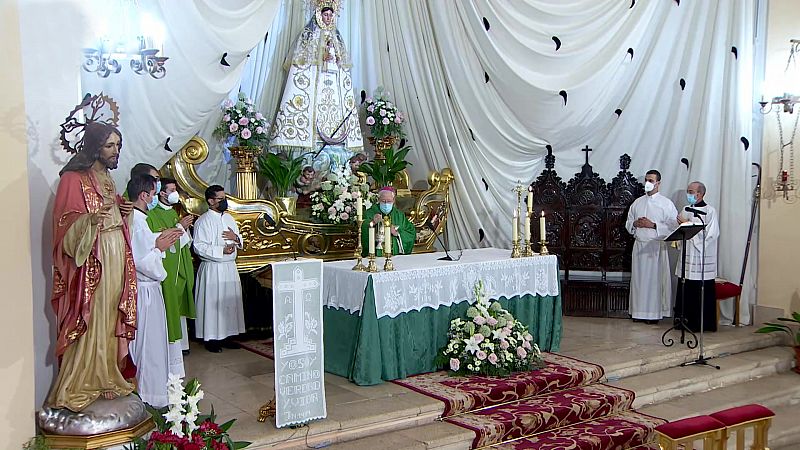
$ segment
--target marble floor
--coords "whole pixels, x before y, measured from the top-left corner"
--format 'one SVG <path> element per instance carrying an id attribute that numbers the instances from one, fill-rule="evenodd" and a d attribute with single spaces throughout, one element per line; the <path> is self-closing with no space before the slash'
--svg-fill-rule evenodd
<path id="1" fill-rule="evenodd" d="M 200 406 L 203 413 L 209 411 L 212 403 L 221 421 L 237 418 L 231 433 L 235 439 L 251 441 L 255 444 L 252 448 L 262 448 L 280 442 L 347 429 L 365 418 L 389 423 L 393 420 L 417 420 L 421 423 L 431 420 L 442 412 L 442 403 L 391 383 L 368 387 L 359 387 L 338 376 L 325 374 L 325 383 L 328 418 L 298 429 L 276 429 L 273 422 L 260 423 L 256 420 L 259 408 L 273 396 L 274 384 L 273 361 L 244 349 L 226 350 L 218 354 L 208 353 L 201 344 L 193 342 L 191 352 L 185 359 L 187 377 L 199 378 L 206 395 Z M 696 358 L 697 350 L 689 350 L 679 342 L 679 333 L 670 334 L 676 341 L 673 347 L 665 347 L 661 341 L 662 335 L 670 326 L 665 319 L 660 325 L 646 325 L 621 319 L 564 317 L 563 337 L 559 353 L 603 365 L 609 380 L 637 374 L 642 366 L 657 364 L 660 359 L 675 358 L 677 353 L 687 361 Z M 706 334 L 704 342 L 708 355 L 714 355 L 714 348 L 725 342 L 729 350 L 732 342 L 750 342 L 754 339 L 776 340 L 772 335 L 753 335 L 754 327 L 721 327 L 719 332 Z"/>

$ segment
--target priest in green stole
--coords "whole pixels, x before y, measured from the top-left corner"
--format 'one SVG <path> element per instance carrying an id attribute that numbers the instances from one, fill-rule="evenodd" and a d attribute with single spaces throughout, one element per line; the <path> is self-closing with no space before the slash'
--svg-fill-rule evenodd
<path id="1" fill-rule="evenodd" d="M 187 230 L 193 221 L 193 216 L 189 215 L 180 218 L 172 205 L 179 203 L 179 196 L 175 179 L 161 178 L 161 189 L 158 195 L 158 205 L 148 212 L 147 222 L 153 232 L 159 232 L 163 230 L 177 227 L 185 231 L 180 240 L 171 248 L 166 251 L 163 264 L 168 276 L 162 283 L 162 288 L 167 319 L 168 339 L 171 344 L 180 341 L 180 346 L 183 351 L 188 351 L 188 334 L 186 330 L 186 318 L 195 318 L 195 306 L 193 294 L 194 280 L 194 270 L 190 248 L 191 238 Z"/>
<path id="2" fill-rule="evenodd" d="M 365 220 L 362 226 L 362 255 L 367 256 L 369 252 L 369 225 L 373 224 L 375 228 L 375 236 L 376 240 L 375 247 L 376 256 L 383 256 L 383 235 L 384 217 L 388 216 L 391 221 L 392 254 L 395 255 L 412 253 L 416 235 L 416 228 L 405 216 L 401 211 L 394 207 L 396 193 L 392 187 L 383 187 L 379 192 L 379 202 L 365 211 L 363 216 Z"/>

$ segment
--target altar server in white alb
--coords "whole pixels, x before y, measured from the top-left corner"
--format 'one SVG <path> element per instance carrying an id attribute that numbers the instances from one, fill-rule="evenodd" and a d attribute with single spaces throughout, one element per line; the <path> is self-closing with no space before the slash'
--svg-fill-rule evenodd
<path id="1" fill-rule="evenodd" d="M 156 179 L 148 174 L 141 174 L 133 177 L 127 185 L 127 193 L 133 204 L 132 221 L 130 231 L 132 252 L 136 270 L 138 288 L 137 293 L 137 309 L 138 323 L 135 339 L 129 343 L 129 351 L 133 361 L 137 368 L 137 391 L 144 402 L 158 408 L 168 405 L 167 382 L 170 374 L 183 377 L 184 369 L 180 343 L 170 344 L 168 339 L 165 307 L 162 293 L 161 282 L 168 276 L 163 264 L 164 252 L 179 239 L 184 231 L 174 228 L 165 230 L 160 233 L 152 232 L 147 222 L 147 210 L 155 197 Z"/>
<path id="2" fill-rule="evenodd" d="M 717 210 L 704 201 L 706 187 L 702 182 L 694 181 L 687 186 L 686 195 L 688 206 L 682 210 L 677 217 L 679 223 L 705 224 L 705 235 L 702 231 L 694 236 L 691 240 L 687 240 L 686 257 L 686 280 L 681 279 L 682 263 L 682 252 L 676 268 L 676 274 L 679 280 L 676 297 L 676 315 L 680 316 L 682 289 L 680 284 L 685 283 L 684 316 L 690 329 L 695 332 L 700 332 L 701 314 L 701 303 L 703 314 L 703 329 L 707 332 L 717 331 L 715 284 L 715 279 L 717 275 L 717 250 L 720 231 Z M 701 302 L 701 290 L 705 301 Z M 705 239 L 705 250 L 703 250 L 703 243 Z"/>
<path id="3" fill-rule="evenodd" d="M 630 207 L 625 227 L 635 238 L 632 254 L 632 267 L 630 288 L 629 311 L 632 319 L 636 322 L 645 322 L 649 324 L 657 324 L 660 319 L 670 315 L 671 297 L 671 280 L 667 250 L 664 240 L 677 226 L 677 211 L 673 202 L 659 193 L 661 182 L 661 174 L 656 170 L 649 170 L 645 177 L 645 195 L 635 200 Z"/>
<path id="4" fill-rule="evenodd" d="M 194 227 L 194 248 L 201 261 L 195 284 L 196 316 L 196 337 L 205 341 L 206 350 L 215 353 L 220 352 L 222 347 L 235 347 L 235 343 L 222 340 L 245 332 L 245 327 L 241 284 L 236 264 L 237 249 L 243 249 L 243 241 L 236 222 L 230 214 L 226 213 L 227 205 L 226 195 L 222 186 L 212 185 L 205 190 L 205 197 L 210 209 L 196 220 Z"/>

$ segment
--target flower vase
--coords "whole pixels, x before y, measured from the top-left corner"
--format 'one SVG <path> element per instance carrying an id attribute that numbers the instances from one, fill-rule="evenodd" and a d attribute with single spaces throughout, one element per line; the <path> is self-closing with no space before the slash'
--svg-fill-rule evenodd
<path id="1" fill-rule="evenodd" d="M 296 211 L 296 205 L 297 197 L 275 197 L 274 199 L 280 209 L 286 212 L 289 216 L 295 215 Z"/>
<path id="2" fill-rule="evenodd" d="M 369 137 L 368 139 L 370 143 L 374 146 L 375 150 L 375 160 L 385 160 L 385 152 L 393 147 L 397 140 L 396 136 L 389 135 L 381 138 Z"/>
<path id="3" fill-rule="evenodd" d="M 237 194 L 239 198 L 247 200 L 253 200 L 258 198 L 258 188 L 257 188 L 255 163 L 262 150 L 259 146 L 236 146 L 229 149 L 232 157 L 236 160 L 237 166 L 236 170 Z"/>

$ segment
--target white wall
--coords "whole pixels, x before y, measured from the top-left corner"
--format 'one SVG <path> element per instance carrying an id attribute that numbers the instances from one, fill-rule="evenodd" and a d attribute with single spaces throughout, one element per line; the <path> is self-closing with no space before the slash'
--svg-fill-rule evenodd
<path id="1" fill-rule="evenodd" d="M 31 250 L 27 237 L 29 226 L 29 201 L 28 197 L 25 110 L 23 91 L 22 54 L 20 40 L 17 0 L 0 2 L 0 59 L 4 66 L 0 73 L 0 145 L 3 157 L 3 175 L 0 179 L 0 196 L 3 206 L 3 213 L 0 217 L 0 248 L 4 249 L 0 260 L 0 284 L 3 290 L 0 300 L 0 341 L 3 347 L 0 363 L 0 448 L 5 449 L 17 449 L 34 435 L 34 385 L 32 301 L 31 286 Z"/>

